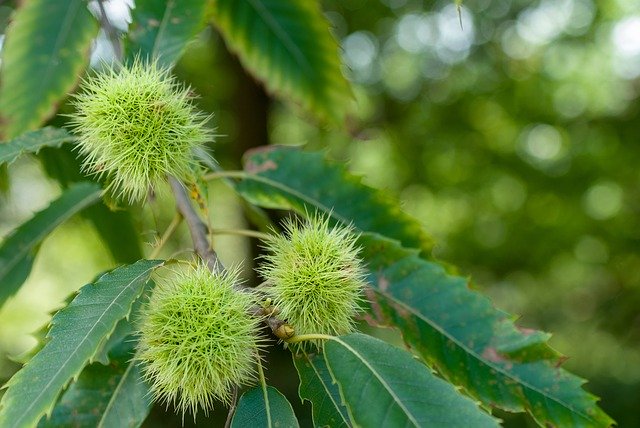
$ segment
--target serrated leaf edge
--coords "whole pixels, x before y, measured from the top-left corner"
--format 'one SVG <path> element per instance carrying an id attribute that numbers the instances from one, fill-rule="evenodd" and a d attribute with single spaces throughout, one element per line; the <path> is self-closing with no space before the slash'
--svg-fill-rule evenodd
<path id="1" fill-rule="evenodd" d="M 84 363 L 84 365 L 78 369 L 76 373 L 69 378 L 61 389 L 57 393 L 55 398 L 43 414 L 41 412 L 40 417 L 44 414 L 49 417 L 57 402 L 60 395 L 73 379 L 75 382 L 86 365 L 91 362 L 92 356 Z M 119 296 L 134 282 L 139 278 L 147 274 L 147 272 L 154 270 L 164 265 L 166 261 L 160 261 L 162 262 L 149 268 L 135 278 L 128 282 L 126 287 L 125 285 L 118 295 Z M 56 323 L 57 316 L 69 308 L 73 304 L 73 300 L 71 303 L 56 313 L 51 321 L 49 331 L 45 339 L 47 342 L 51 340 L 50 334 L 53 327 Z M 31 403 L 24 413 L 31 409 L 37 398 L 41 396 L 42 394 L 51 383 L 51 379 L 36 397 L 32 399 Z M 15 374 L 1 389 L 8 389 L 14 384 Z M 113 271 L 109 271 L 103 275 L 96 281 L 86 285 L 94 285 L 101 281 L 106 276 L 110 275 Z M 63 364 L 60 367 L 64 366 L 70 359 L 74 352 L 67 353 L 67 358 Z M 105 337 L 109 337 L 113 332 L 117 323 L 115 323 L 113 327 Z M 92 330 L 99 322 L 102 316 L 93 324 Z M 145 288 L 143 286 L 140 293 L 136 298 L 139 298 Z M 129 306 L 129 313 L 135 299 L 134 299 Z M 81 287 L 80 291 L 74 300 L 83 292 Z M 80 343 L 83 343 L 87 336 L 86 334 Z M 74 351 L 76 351 L 81 346 L 77 345 Z M 0 406 L 0 413 L 2 413 L 3 406 Z M 19 426 L 19 418 L 15 426 Z M 107 308 L 111 307 L 113 303 L 112 301 Z M 30 361 L 22 367 L 29 365 L 31 361 Z M 1 405 L 4 400 L 0 400 L 0 405 Z M 60 372 L 59 368 L 56 374 Z M 45 349 L 44 346 L 41 351 Z M 6 392 L 3 398 L 6 396 Z"/>

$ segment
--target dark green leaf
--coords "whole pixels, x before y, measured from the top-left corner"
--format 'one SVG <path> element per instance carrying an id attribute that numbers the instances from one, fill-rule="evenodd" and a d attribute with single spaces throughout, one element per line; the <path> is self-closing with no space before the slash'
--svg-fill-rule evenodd
<path id="1" fill-rule="evenodd" d="M 264 82 L 269 90 L 292 100 L 320 117 L 341 121 L 351 96 L 349 85 L 341 73 L 337 44 L 328 30 L 329 24 L 323 16 L 316 1 L 243 0 L 215 0 L 213 10 L 215 22 L 228 44 L 238 55 L 243 65 Z"/>
<path id="2" fill-rule="evenodd" d="M 0 305 L 5 302 L 7 298 L 16 292 L 29 275 L 38 248 L 43 239 L 56 227 L 79 211 L 99 200 L 101 191 L 97 184 L 85 182 L 71 187 L 60 197 L 19 227 L 6 237 L 0 249 Z"/>
<path id="3" fill-rule="evenodd" d="M 208 2 L 204 0 L 137 0 L 132 11 L 132 21 L 129 31 L 127 48 L 130 61 L 137 56 L 144 58 L 157 59 L 160 65 L 170 66 L 177 62 L 188 42 L 204 27 L 206 6 Z"/>
<path id="4" fill-rule="evenodd" d="M 562 360 L 546 343 L 548 335 L 540 332 L 519 330 L 508 315 L 495 309 L 489 300 L 468 288 L 466 279 L 448 275 L 440 264 L 420 258 L 419 249 L 405 249 L 395 241 L 370 235 L 362 237 L 363 257 L 370 271 L 370 280 L 374 291 L 368 293 L 374 322 L 393 325 L 401 329 L 406 341 L 453 383 L 464 387 L 468 393 L 482 400 L 484 404 L 516 412 L 527 411 L 540 423 L 558 426 L 608 426 L 612 421 L 596 404 L 596 398 L 581 388 L 584 381 L 557 367 Z M 246 170 L 257 175 L 239 183 L 238 190 L 250 201 L 264 207 L 300 210 L 301 202 L 332 213 L 335 219 L 347 223 L 352 222 L 364 232 L 373 230 L 361 226 L 360 216 L 367 218 L 369 210 L 364 202 L 358 210 L 348 209 L 370 190 L 354 188 L 352 192 L 342 192 L 342 188 L 351 188 L 349 175 L 341 181 L 339 175 L 331 181 L 331 189 L 327 189 L 328 178 L 313 173 L 315 180 L 304 181 L 304 185 L 298 184 L 306 173 L 315 169 L 310 155 L 300 155 L 271 159 L 271 154 L 287 151 L 278 148 L 249 154 Z M 398 220 L 388 212 L 379 216 L 390 223 Z M 402 237 L 376 230 L 382 235 L 402 240 Z M 282 171 L 297 171 L 298 176 Z M 260 162 L 251 164 L 256 157 Z"/>
<path id="5" fill-rule="evenodd" d="M 471 399 L 458 393 L 455 387 L 431 373 L 429 369 L 407 352 L 374 338 L 361 334 L 352 334 L 327 341 L 324 350 L 325 359 L 332 376 L 337 383 L 354 425 L 364 427 L 448 427 L 499 427 L 498 421 L 480 410 Z"/>
<path id="6" fill-rule="evenodd" d="M 299 355 L 294 357 L 294 362 L 300 378 L 299 394 L 302 400 L 306 399 L 312 403 L 312 414 L 315 427 L 348 427 L 350 426 L 348 413 L 342 402 L 337 384 L 333 380 L 324 360 L 321 356 L 315 355 Z"/>
<path id="7" fill-rule="evenodd" d="M 3 138 L 10 138 L 37 127 L 55 111 L 56 103 L 68 93 L 76 83 L 87 61 L 92 40 L 97 34 L 98 28 L 97 23 L 87 8 L 87 0 L 30 0 L 22 4 L 15 14 L 11 23 L 7 29 L 6 38 L 3 48 L 0 94 L 0 116 L 4 127 Z"/>
<path id="8" fill-rule="evenodd" d="M 290 403 L 278 390 L 269 386 L 264 390 L 260 387 L 253 388 L 244 393 L 240 399 L 231 424 L 231 428 L 260 427 L 264 427 L 273 428 L 277 427 L 288 428 L 298 427 L 299 425 Z"/>
<path id="9" fill-rule="evenodd" d="M 119 321 L 129 315 L 132 304 L 141 294 L 153 270 L 164 262 L 159 260 L 142 260 L 134 264 L 123 266 L 104 275 L 96 282 L 84 286 L 72 302 L 53 317 L 45 347 L 6 383 L 8 388 L 0 403 L 0 426 L 34 426 L 43 415 L 51 411 L 59 394 L 68 382 L 79 375 L 84 366 L 90 362 L 103 343 L 113 331 Z"/>
<path id="10" fill-rule="evenodd" d="M 358 178 L 348 173 L 343 165 L 327 161 L 321 153 L 308 153 L 295 148 L 274 146 L 250 151 L 245 156 L 245 170 L 253 176 L 237 184 L 238 191 L 252 203 L 269 208 L 295 209 L 304 214 L 304 206 L 313 207 L 332 215 L 336 219 L 348 224 L 352 222 L 357 229 L 366 232 L 373 232 L 399 240 L 405 246 L 420 249 L 426 255 L 433 246 L 432 240 L 422 228 L 419 222 L 402 211 L 396 203 L 382 193 L 362 184 Z"/>
<path id="11" fill-rule="evenodd" d="M 507 315 L 495 309 L 487 298 L 469 289 L 467 279 L 448 275 L 440 265 L 420 258 L 416 251 L 403 248 L 396 242 L 379 236 L 363 235 L 359 241 L 369 270 L 372 289 L 368 296 L 372 306 L 372 313 L 377 323 L 394 325 L 401 329 L 405 340 L 451 382 L 462 387 L 485 403 L 511 411 L 528 411 L 543 426 L 602 427 L 609 426 L 613 421 L 595 404 L 596 398 L 582 389 L 583 380 L 558 367 L 562 359 L 545 343 L 549 335 L 535 331 L 519 331 Z"/>
<path id="12" fill-rule="evenodd" d="M 48 419 L 44 418 L 40 421 L 39 427 L 65 427 L 74 426 L 123 428 L 140 426 L 148 414 L 151 407 L 151 397 L 148 386 L 143 379 L 140 366 L 132 361 L 135 339 L 130 335 L 117 352 L 112 354 L 108 366 L 97 362 L 85 367 L 80 376 L 65 392 Z"/>
<path id="13" fill-rule="evenodd" d="M 0 143 L 0 164 L 11 163 L 19 156 L 26 153 L 37 153 L 42 147 L 59 147 L 62 143 L 71 141 L 75 138 L 63 129 L 50 127 L 46 127 L 35 131 L 28 132 L 17 137 L 10 141 L 4 143 Z"/>

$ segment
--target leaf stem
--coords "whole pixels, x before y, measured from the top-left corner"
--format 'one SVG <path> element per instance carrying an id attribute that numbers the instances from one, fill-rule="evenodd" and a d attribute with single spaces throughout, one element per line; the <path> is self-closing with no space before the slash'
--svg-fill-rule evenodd
<path id="1" fill-rule="evenodd" d="M 237 170 L 239 171 L 220 171 L 214 172 L 204 175 L 202 179 L 205 181 L 210 181 L 218 179 L 229 178 L 234 178 L 243 179 L 247 177 L 248 175 L 246 172 Z"/>
<path id="2" fill-rule="evenodd" d="M 265 240 L 269 239 L 271 235 L 257 231 L 242 229 L 211 229 L 211 234 L 225 234 L 243 236 Z"/>
<path id="3" fill-rule="evenodd" d="M 257 357 L 257 365 L 260 383 L 266 405 L 267 420 L 269 428 L 272 426 L 271 421 L 270 407 L 269 403 L 267 387 L 266 380 L 265 378 L 261 359 Z"/>
<path id="4" fill-rule="evenodd" d="M 170 224 L 165 231 L 158 243 L 149 257 L 151 259 L 155 259 L 158 255 L 168 240 L 172 235 L 175 231 L 183 219 L 182 215 L 177 211 Z"/>
<path id="5" fill-rule="evenodd" d="M 301 335 L 297 335 L 285 341 L 288 343 L 298 343 L 303 341 L 316 340 L 336 340 L 336 337 L 334 336 L 322 334 L 305 334 Z"/>

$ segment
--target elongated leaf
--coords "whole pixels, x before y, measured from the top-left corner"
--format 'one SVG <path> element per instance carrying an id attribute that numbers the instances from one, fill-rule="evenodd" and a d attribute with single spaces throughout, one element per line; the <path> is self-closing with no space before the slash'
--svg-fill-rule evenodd
<path id="1" fill-rule="evenodd" d="M 331 374 L 337 383 L 354 425 L 375 428 L 383 426 L 396 427 L 459 427 L 464 428 L 499 427 L 498 421 L 480 410 L 472 400 L 458 393 L 452 385 L 432 374 L 426 366 L 415 359 L 407 352 L 372 337 L 360 334 L 352 334 L 328 341 L 325 345 L 324 355 Z"/>
<path id="2" fill-rule="evenodd" d="M 160 64 L 168 66 L 173 65 L 180 57 L 187 43 L 204 27 L 206 6 L 208 2 L 204 0 L 137 0 L 132 11 L 132 20 L 128 36 L 129 43 L 127 45 L 129 60 L 139 56 L 143 58 L 157 59 Z"/>
<path id="3" fill-rule="evenodd" d="M 337 44 L 328 30 L 328 24 L 315 1 L 245 0 L 214 0 L 214 20 L 231 49 L 235 51 L 246 68 L 263 81 L 269 90 L 294 101 L 318 116 L 338 121 L 342 119 L 351 95 L 349 86 L 341 73 Z"/>
<path id="4" fill-rule="evenodd" d="M 140 367 L 137 363 L 132 362 L 134 339 L 129 336 L 131 343 L 126 345 L 118 354 L 112 355 L 109 365 L 104 365 L 96 362 L 86 367 L 78 379 L 65 392 L 63 396 L 54 409 L 50 418 L 43 418 L 38 426 L 45 427 L 81 426 L 92 427 L 136 427 L 140 426 L 148 414 L 151 407 L 151 398 L 148 385 L 144 382 Z"/>
<path id="5" fill-rule="evenodd" d="M 240 399 L 231 424 L 231 428 L 260 427 L 274 428 L 277 427 L 285 427 L 290 428 L 299 427 L 299 425 L 292 408 L 286 397 L 273 387 L 268 386 L 264 391 L 261 387 L 253 388 L 244 393 Z"/>
<path id="6" fill-rule="evenodd" d="M 312 414 L 315 427 L 350 427 L 349 417 L 346 408 L 342 403 L 338 386 L 333 380 L 324 360 L 321 356 L 315 355 L 299 355 L 294 357 L 294 362 L 300 378 L 299 394 L 302 400 L 306 399 L 312 403 Z"/>
<path id="7" fill-rule="evenodd" d="M 29 153 L 37 153 L 42 147 L 58 147 L 63 143 L 71 141 L 75 138 L 63 129 L 50 127 L 46 127 L 35 131 L 28 132 L 17 137 L 10 141 L 4 143 L 0 143 L 0 164 L 11 163 L 22 154 Z"/>
<path id="8" fill-rule="evenodd" d="M 373 232 L 399 240 L 405 246 L 419 249 L 425 254 L 429 253 L 433 245 L 432 239 L 422 228 L 419 222 L 402 211 L 396 203 L 382 193 L 362 184 L 358 178 L 348 173 L 343 165 L 327 161 L 321 153 L 308 153 L 295 148 L 273 146 L 254 150 L 247 153 L 244 158 L 245 170 L 253 176 L 237 184 L 237 189 L 252 203 L 269 208 L 281 208 L 294 209 L 304 214 L 304 206 L 316 208 L 345 223 L 353 222 L 354 226 L 362 231 Z"/>
<path id="9" fill-rule="evenodd" d="M 608 426 L 613 422 L 596 404 L 596 398 L 581 388 L 584 381 L 557 367 L 562 358 L 546 344 L 547 333 L 517 329 L 508 315 L 495 309 L 489 300 L 468 288 L 466 279 L 447 275 L 441 265 L 420 257 L 418 249 L 405 249 L 397 242 L 383 236 L 362 236 L 363 257 L 370 271 L 370 279 L 373 289 L 369 294 L 374 321 L 399 327 L 406 341 L 451 382 L 464 387 L 468 393 L 482 400 L 485 404 L 516 412 L 527 411 L 542 425 L 563 426 Z M 333 192 L 333 201 L 322 199 L 327 185 L 322 176 L 316 176 L 316 182 L 309 180 L 304 187 L 293 189 L 289 182 L 296 183 L 298 178 L 292 175 L 276 175 L 279 170 L 292 170 L 291 157 L 286 163 L 262 161 L 260 169 L 246 168 L 259 175 L 239 184 L 238 189 L 249 201 L 268 208 L 299 209 L 301 201 L 328 211 L 333 208 L 336 221 L 352 222 L 362 230 L 358 217 L 369 213 L 364 203 L 359 211 L 349 211 L 348 216 L 340 210 L 359 199 L 357 187 L 352 193 Z M 296 170 L 301 176 L 315 168 L 308 157 L 303 169 Z M 333 188 L 349 187 L 349 177 L 344 181 L 332 180 Z M 399 239 L 389 233 L 379 233 Z M 256 156 L 250 153 L 249 160 Z"/>
<path id="10" fill-rule="evenodd" d="M 53 317 L 47 343 L 24 367 L 13 376 L 7 384 L 8 389 L 0 402 L 0 426 L 14 426 L 18 427 L 35 425 L 44 414 L 52 410 L 58 396 L 68 382 L 79 375 L 83 367 L 90 361 L 102 344 L 110 335 L 119 321 L 128 316 L 132 304 L 141 294 L 153 270 L 164 262 L 159 260 L 142 260 L 134 264 L 123 266 L 104 275 L 96 282 L 84 286 L 72 302 Z"/>
<path id="11" fill-rule="evenodd" d="M 39 427 L 85 426 L 90 427 L 139 427 L 150 411 L 152 403 L 149 387 L 143 378 L 140 366 L 132 361 L 137 340 L 132 320 L 126 318 L 119 321 L 113 332 L 96 353 L 93 358 L 96 362 L 85 367 L 77 380 L 68 387 L 56 405 L 50 417 L 41 419 Z M 142 294 L 134 303 L 129 317 L 136 319 L 153 284 L 150 280 Z"/>
<path id="12" fill-rule="evenodd" d="M 379 323 L 388 323 L 401 329 L 406 340 L 454 384 L 460 385 L 486 403 L 511 411 L 528 411 L 543 426 L 605 427 L 614 422 L 595 404 L 596 398 L 582 389 L 583 380 L 558 367 L 561 357 L 546 345 L 548 335 L 534 331 L 519 331 L 507 315 L 495 309 L 488 299 L 467 287 L 467 279 L 448 275 L 441 266 L 420 258 L 415 250 L 408 250 L 387 239 L 370 235 L 361 237 L 364 258 L 370 271 L 370 282 L 374 291 L 368 295 L 373 307 L 373 314 Z"/>
<path id="13" fill-rule="evenodd" d="M 84 182 L 70 188 L 46 208 L 16 229 L 13 233 L 6 237 L 0 249 L 0 306 L 4 303 L 8 297 L 16 292 L 29 275 L 38 248 L 43 239 L 56 227 L 79 211 L 99 200 L 101 191 L 97 184 Z"/>
<path id="14" fill-rule="evenodd" d="M 4 138 L 10 138 L 37 127 L 54 112 L 57 102 L 67 94 L 75 84 L 87 62 L 92 40 L 96 35 L 98 30 L 97 22 L 88 10 L 86 0 L 30 0 L 21 4 L 7 30 L 2 59 L 0 95 L 0 116 L 4 129 Z"/>

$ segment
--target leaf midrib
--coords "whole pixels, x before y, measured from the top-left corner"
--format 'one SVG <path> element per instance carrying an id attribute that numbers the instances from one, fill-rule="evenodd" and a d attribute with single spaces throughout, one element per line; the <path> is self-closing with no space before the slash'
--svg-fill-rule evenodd
<path id="1" fill-rule="evenodd" d="M 252 6 L 255 11 L 262 19 L 265 24 L 280 41 L 291 54 L 305 70 L 305 73 L 313 73 L 313 69 L 302 52 L 298 48 L 295 43 L 283 29 L 279 26 L 277 21 L 270 12 L 263 4 L 260 0 L 246 0 Z"/>
<path id="2" fill-rule="evenodd" d="M 133 359 L 129 364 L 119 380 L 117 385 L 112 394 L 100 418 L 97 428 L 102 428 L 104 425 L 105 419 L 109 412 L 113 406 L 115 401 L 115 397 L 117 397 L 125 382 L 132 371 L 133 367 L 137 362 Z"/>
<path id="3" fill-rule="evenodd" d="M 80 9 L 85 3 L 76 1 L 77 2 L 70 1 L 65 16 L 62 27 L 59 27 L 63 30 L 59 32 L 55 42 L 51 57 L 47 63 L 47 67 L 43 77 L 39 81 L 38 89 L 37 93 L 40 94 L 45 93 L 44 88 L 49 85 L 49 81 L 53 70 L 51 58 L 59 51 L 63 40 L 67 38 L 68 34 L 72 31 L 72 27 L 69 23 L 73 21 L 78 14 Z"/>
<path id="4" fill-rule="evenodd" d="M 166 5 L 165 11 L 162 18 L 160 25 L 158 28 L 158 32 L 155 38 L 152 51 L 152 58 L 157 58 L 158 53 L 160 49 L 160 42 L 168 25 L 170 15 L 175 5 L 175 0 L 169 0 Z"/>
<path id="5" fill-rule="evenodd" d="M 437 331 L 443 336 L 447 338 L 453 342 L 467 354 L 472 356 L 484 365 L 499 372 L 508 378 L 513 380 L 518 384 L 522 385 L 546 398 L 548 398 L 564 407 L 568 410 L 580 416 L 589 421 L 596 422 L 586 414 L 577 410 L 572 407 L 559 398 L 545 394 L 538 388 L 512 375 L 501 367 L 490 363 L 482 358 L 478 353 L 464 345 L 460 340 L 449 334 L 441 327 L 433 321 L 424 316 L 414 308 L 374 287 L 375 292 L 405 309 L 409 312 L 429 325 Z M 548 420 L 550 418 L 544 418 Z"/>
<path id="6" fill-rule="evenodd" d="M 420 426 L 419 424 L 411 412 L 405 407 L 400 399 L 394 394 L 392 389 L 382 377 L 369 363 L 363 356 L 341 339 L 337 337 L 333 337 L 332 340 L 341 344 L 347 349 L 355 355 L 374 375 L 394 400 L 393 400 L 405 413 L 410 422 L 413 423 L 416 428 Z M 326 364 L 330 366 L 328 360 Z"/>
<path id="7" fill-rule="evenodd" d="M 31 402 L 31 403 L 24 411 L 22 416 L 16 420 L 20 422 L 29 412 L 35 405 L 38 400 L 46 391 L 66 366 L 78 350 L 84 343 L 105 315 L 123 293 L 129 289 L 134 282 L 138 281 L 139 278 L 147 274 L 148 271 L 153 270 L 156 266 L 152 266 L 145 270 L 133 279 L 120 291 L 105 309 L 89 330 L 74 349 L 69 353 L 67 358 L 50 379 L 49 381 L 41 390 Z M 19 426 L 19 423 L 15 424 Z"/>
<path id="8" fill-rule="evenodd" d="M 349 427 L 349 421 L 345 420 L 344 416 L 339 409 L 340 404 L 335 401 L 333 396 L 327 387 L 325 382 L 313 363 L 310 357 L 305 352 L 305 356 L 309 362 L 314 372 L 320 381 L 328 395 L 331 401 L 338 412 L 344 423 Z"/>

